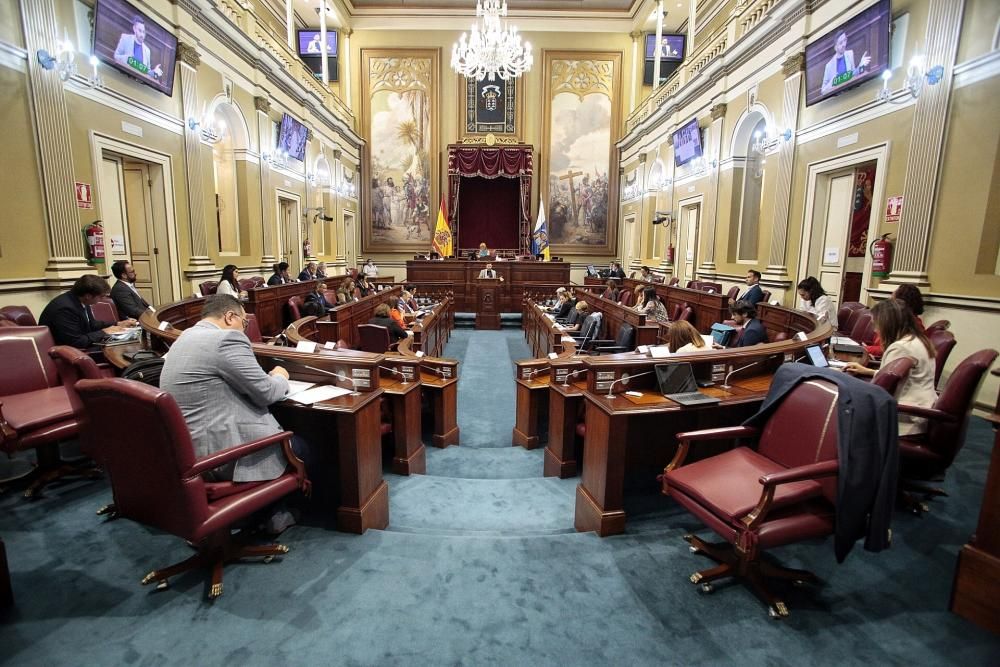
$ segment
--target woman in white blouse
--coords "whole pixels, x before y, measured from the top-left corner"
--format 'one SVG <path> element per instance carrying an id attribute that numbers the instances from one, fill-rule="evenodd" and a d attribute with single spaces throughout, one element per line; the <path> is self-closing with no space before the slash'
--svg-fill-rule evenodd
<path id="1" fill-rule="evenodd" d="M 225 266 L 223 270 L 221 279 L 216 290 L 216 294 L 226 294 L 238 299 L 244 299 L 247 295 L 245 291 L 241 291 L 238 283 L 239 275 L 239 271 L 236 266 L 231 264 Z"/>
<path id="2" fill-rule="evenodd" d="M 798 294 L 801 300 L 799 309 L 813 315 L 819 323 L 828 322 L 836 330 L 838 325 L 836 308 L 832 300 L 826 294 L 816 277 L 809 276 L 797 284 Z"/>
<path id="3" fill-rule="evenodd" d="M 704 339 L 694 326 L 685 320 L 671 322 L 668 334 L 668 341 L 669 349 L 672 353 L 677 354 L 692 352 L 706 351 L 710 350 Z"/>
<path id="4" fill-rule="evenodd" d="M 874 326 L 885 346 L 881 364 L 884 367 L 896 359 L 904 357 L 912 359 L 914 363 L 905 381 L 897 388 L 895 396 L 899 404 L 928 408 L 933 406 L 937 398 L 934 386 L 935 367 L 933 346 L 925 334 L 918 326 L 914 316 L 903 300 L 889 299 L 875 305 L 871 310 Z M 898 419 L 900 436 L 924 433 L 927 429 L 926 419 L 900 413 Z M 846 372 L 861 376 L 876 376 L 877 372 L 853 361 L 844 368 Z"/>

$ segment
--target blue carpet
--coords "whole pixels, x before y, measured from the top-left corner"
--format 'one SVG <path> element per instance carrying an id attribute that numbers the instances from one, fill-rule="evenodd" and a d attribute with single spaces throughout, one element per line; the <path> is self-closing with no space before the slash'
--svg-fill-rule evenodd
<path id="1" fill-rule="evenodd" d="M 789 592 L 790 618 L 770 621 L 760 603 L 742 586 L 720 586 L 714 595 L 700 595 L 686 578 L 708 561 L 688 551 L 684 533 L 708 534 L 696 520 L 660 495 L 627 497 L 628 533 L 604 539 L 571 531 L 575 480 L 542 479 L 540 454 L 509 446 L 514 407 L 511 361 L 526 353 L 520 331 L 455 332 L 447 354 L 462 359 L 460 393 L 462 446 L 428 451 L 428 476 L 390 476 L 391 529 L 352 537 L 309 525 L 293 526 L 281 538 L 292 550 L 273 564 L 248 563 L 227 567 L 225 594 L 213 604 L 205 601 L 205 575 L 193 573 L 174 579 L 170 589 L 158 593 L 137 583 L 149 569 L 187 557 L 191 552 L 182 541 L 127 521 L 104 522 L 93 511 L 111 499 L 106 482 L 78 483 L 52 489 L 42 500 L 29 504 L 12 492 L 0 497 L 0 533 L 6 542 L 17 603 L 0 621 L 0 663 L 7 665 L 510 665 L 906 665 L 997 665 L 1000 639 L 947 612 L 956 553 L 974 529 L 993 434 L 984 420 L 972 419 L 967 443 L 943 484 L 951 496 L 934 502 L 927 516 L 895 515 L 893 548 L 876 556 L 857 548 L 843 565 L 836 565 L 829 540 L 774 550 L 773 556 L 787 565 L 813 569 L 825 584 Z"/>

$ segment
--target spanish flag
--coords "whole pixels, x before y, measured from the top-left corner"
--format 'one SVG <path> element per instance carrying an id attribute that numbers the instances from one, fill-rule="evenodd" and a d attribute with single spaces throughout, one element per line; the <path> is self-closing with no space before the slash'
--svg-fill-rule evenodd
<path id="1" fill-rule="evenodd" d="M 536 225 L 532 235 L 532 253 L 535 255 L 542 255 L 545 261 L 550 261 L 550 253 L 544 202 L 539 202 L 539 212 Z"/>
<path id="2" fill-rule="evenodd" d="M 447 218 L 447 210 L 444 196 L 442 196 L 436 224 L 432 240 L 432 249 L 436 252 L 443 258 L 453 255 L 453 238 Z"/>

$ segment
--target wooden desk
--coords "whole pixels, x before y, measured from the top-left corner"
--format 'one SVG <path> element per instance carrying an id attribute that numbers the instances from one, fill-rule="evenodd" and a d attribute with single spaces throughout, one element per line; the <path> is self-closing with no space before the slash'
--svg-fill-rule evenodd
<path id="1" fill-rule="evenodd" d="M 421 381 L 431 400 L 433 419 L 432 445 L 441 448 L 459 444 L 460 430 L 457 421 L 457 361 L 445 360 L 434 360 L 421 363 Z"/>
<path id="2" fill-rule="evenodd" d="M 379 305 L 387 302 L 390 297 L 398 297 L 402 291 L 401 287 L 397 286 L 393 288 L 381 291 L 355 301 L 340 305 L 331 310 L 324 316 L 316 320 L 317 331 L 315 341 L 322 344 L 331 341 L 336 342 L 342 340 L 350 347 L 357 348 L 359 344 L 358 325 L 368 323 L 374 315 L 374 311 Z"/>
<path id="3" fill-rule="evenodd" d="M 475 328 L 479 330 L 500 330 L 500 311 L 499 296 L 502 284 L 499 279 L 482 278 L 476 280 L 475 289 Z"/>
<path id="4" fill-rule="evenodd" d="M 426 451 L 421 438 L 421 393 L 422 385 L 419 373 L 414 372 L 419 366 L 410 366 L 405 383 L 401 378 L 390 376 L 380 379 L 381 385 L 389 401 L 392 418 L 394 453 L 392 464 L 393 473 L 401 475 L 420 474 L 426 473 Z"/>
<path id="5" fill-rule="evenodd" d="M 572 351 L 576 349 L 576 344 L 569 335 L 565 333 L 555 324 L 554 320 L 548 317 L 543 308 L 530 299 L 526 299 L 522 313 L 522 324 L 527 342 L 533 353 L 536 357 L 543 357 L 552 353 L 561 354 L 566 351 Z"/>
<path id="6" fill-rule="evenodd" d="M 287 302 L 290 297 L 297 296 L 304 297 L 315 289 L 315 281 L 307 281 L 274 286 L 265 286 L 248 290 L 245 305 L 246 311 L 255 315 L 262 335 L 267 336 L 277 335 L 285 326 L 288 319 L 286 315 Z M 323 281 L 328 289 L 336 289 L 348 275 L 326 277 Z M 200 308 L 195 320 L 200 317 Z"/>
<path id="7" fill-rule="evenodd" d="M 998 396 L 996 410 L 988 419 L 993 425 L 995 436 L 976 532 L 960 550 L 954 580 L 950 607 L 953 612 L 995 633 L 1000 634 L 1000 396 Z M 991 374 L 1000 377 L 1000 369 L 994 369 Z"/>
<path id="8" fill-rule="evenodd" d="M 604 298 L 599 295 L 583 290 L 576 290 L 577 299 L 588 303 L 592 311 L 601 311 L 603 315 L 602 331 L 599 332 L 598 339 L 615 340 L 622 324 L 628 324 L 634 327 L 635 333 L 635 347 L 642 345 L 656 345 L 660 330 L 660 325 L 656 320 L 638 312 L 634 308 L 623 306 L 619 303 Z"/>
<path id="9" fill-rule="evenodd" d="M 549 392 L 549 427 L 548 440 L 544 455 L 543 472 L 546 477 L 570 478 L 578 474 L 578 458 L 576 442 L 576 429 L 587 383 L 585 379 L 568 382 L 551 382 Z"/>
<path id="10" fill-rule="evenodd" d="M 410 348 L 414 353 L 421 351 L 426 355 L 432 357 L 441 357 L 445 345 L 450 338 L 451 333 L 454 328 L 454 301 L 450 296 L 446 296 L 419 320 L 410 327 L 413 332 Z"/>
<path id="11" fill-rule="evenodd" d="M 504 279 L 498 291 L 499 312 L 520 312 L 524 295 L 553 294 L 557 287 L 569 285 L 571 265 L 567 262 L 495 261 L 493 266 L 498 276 Z M 416 284 L 423 290 L 445 288 L 453 290 L 456 309 L 461 312 L 476 312 L 476 295 L 475 286 L 479 273 L 485 266 L 486 262 L 463 260 L 412 260 L 407 262 L 407 282 Z"/>

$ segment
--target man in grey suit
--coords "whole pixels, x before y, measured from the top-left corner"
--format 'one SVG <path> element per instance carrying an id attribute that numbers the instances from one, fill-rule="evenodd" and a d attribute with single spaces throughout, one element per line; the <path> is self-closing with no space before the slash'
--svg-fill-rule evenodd
<path id="1" fill-rule="evenodd" d="M 283 431 L 268 409 L 269 405 L 283 398 L 289 392 L 288 373 L 279 365 L 266 374 L 253 355 L 250 342 L 244 332 L 247 322 L 244 309 L 238 300 L 228 295 L 213 295 L 206 298 L 201 320 L 194 326 L 184 331 L 170 349 L 160 376 L 160 387 L 175 398 L 189 427 L 197 456 L 203 457 L 219 451 Z M 216 478 L 244 482 L 276 479 L 284 472 L 287 462 L 278 444 L 245 456 L 212 472 Z"/>
<path id="2" fill-rule="evenodd" d="M 111 289 L 110 294 L 115 304 L 119 314 L 137 320 L 150 306 L 135 288 L 136 276 L 134 269 L 127 260 L 118 260 L 112 264 L 111 270 L 117 282 Z"/>

